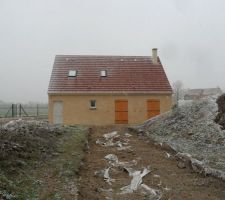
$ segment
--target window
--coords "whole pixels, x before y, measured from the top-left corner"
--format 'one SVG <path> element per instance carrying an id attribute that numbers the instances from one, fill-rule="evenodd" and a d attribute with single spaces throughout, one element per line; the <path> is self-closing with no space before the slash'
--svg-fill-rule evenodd
<path id="1" fill-rule="evenodd" d="M 107 71 L 105 70 L 101 70 L 100 73 L 101 78 L 102 77 L 106 77 L 107 75 Z"/>
<path id="2" fill-rule="evenodd" d="M 77 70 L 69 70 L 68 77 L 76 77 L 77 75 Z"/>
<path id="3" fill-rule="evenodd" d="M 96 100 L 90 100 L 90 108 L 92 109 L 96 109 Z"/>

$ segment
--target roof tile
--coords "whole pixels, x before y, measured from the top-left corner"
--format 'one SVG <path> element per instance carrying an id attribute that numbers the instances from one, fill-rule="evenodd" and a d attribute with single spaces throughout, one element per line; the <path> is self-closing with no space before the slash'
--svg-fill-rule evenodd
<path id="1" fill-rule="evenodd" d="M 118 93 L 154 93 L 160 92 L 167 93 L 171 93 L 172 90 L 162 65 L 158 58 L 159 64 L 153 64 L 151 57 L 139 56 L 83 56 L 60 55 L 56 56 L 49 85 L 48 92 L 49 94 L 66 93 Z M 68 70 L 77 70 L 77 77 L 68 77 Z M 99 72 L 103 69 L 107 70 L 107 77 L 101 77 Z"/>

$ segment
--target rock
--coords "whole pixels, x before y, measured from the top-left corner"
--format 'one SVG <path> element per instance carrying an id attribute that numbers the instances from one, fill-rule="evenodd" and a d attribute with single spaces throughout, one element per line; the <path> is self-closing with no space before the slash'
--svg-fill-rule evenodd
<path id="1" fill-rule="evenodd" d="M 223 95 L 219 96 L 216 102 L 218 105 L 218 113 L 215 119 L 215 122 L 219 124 L 224 131 L 225 129 L 225 94 L 221 94 Z"/>
<path id="2" fill-rule="evenodd" d="M 105 159 L 112 162 L 118 163 L 118 157 L 114 154 L 109 154 L 105 156 Z"/>
<path id="3" fill-rule="evenodd" d="M 182 169 L 186 168 L 186 166 L 185 162 L 181 161 L 178 161 L 177 166 L 178 168 Z"/>

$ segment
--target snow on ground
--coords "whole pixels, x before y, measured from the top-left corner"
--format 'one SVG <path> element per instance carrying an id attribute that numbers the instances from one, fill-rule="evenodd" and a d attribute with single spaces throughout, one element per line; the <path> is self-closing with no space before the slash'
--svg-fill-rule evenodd
<path id="1" fill-rule="evenodd" d="M 225 180 L 225 131 L 222 130 L 219 125 L 214 122 L 217 112 L 218 108 L 216 102 L 217 97 L 210 97 L 210 98 L 194 101 L 191 103 L 185 104 L 169 112 L 154 118 L 145 122 L 142 126 L 138 127 L 139 131 L 143 131 L 151 138 L 159 142 L 160 143 L 164 142 L 168 144 L 177 152 L 185 153 L 190 154 L 192 158 L 197 159 L 201 164 L 205 170 L 205 174 L 207 170 L 213 175 L 221 177 Z"/>

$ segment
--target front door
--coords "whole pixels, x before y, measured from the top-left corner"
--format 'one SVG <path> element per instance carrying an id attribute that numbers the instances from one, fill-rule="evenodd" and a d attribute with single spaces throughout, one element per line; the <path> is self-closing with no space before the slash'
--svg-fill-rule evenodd
<path id="1" fill-rule="evenodd" d="M 116 100 L 115 103 L 115 123 L 118 124 L 127 124 L 128 122 L 128 101 L 126 100 Z"/>
<path id="2" fill-rule="evenodd" d="M 151 99 L 153 100 L 147 100 L 147 117 L 148 119 L 158 115 L 160 114 L 160 101 L 158 100 Z"/>
<path id="3" fill-rule="evenodd" d="M 56 124 L 62 124 L 63 122 L 63 103 L 60 101 L 56 101 L 55 103 L 54 101 L 53 108 L 53 123 Z"/>

